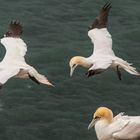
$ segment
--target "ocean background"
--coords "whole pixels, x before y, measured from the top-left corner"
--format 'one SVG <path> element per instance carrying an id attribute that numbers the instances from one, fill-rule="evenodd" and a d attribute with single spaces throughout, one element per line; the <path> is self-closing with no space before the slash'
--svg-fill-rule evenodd
<path id="1" fill-rule="evenodd" d="M 92 24 L 100 9 L 108 0 L 0 0 L 0 35 L 2 36 L 7 30 L 8 25 L 11 20 L 18 19 L 23 23 L 24 31 L 23 38 L 28 46 L 28 51 L 26 57 L 26 61 L 37 69 L 41 73 L 46 75 L 51 82 L 55 84 L 54 88 L 43 85 L 38 85 L 30 80 L 26 79 L 10 79 L 0 91 L 0 140 L 97 140 L 94 129 L 88 131 L 87 128 L 92 118 L 94 111 L 100 106 L 106 106 L 113 110 L 115 116 L 120 112 L 124 112 L 129 115 L 140 115 L 140 78 L 129 74 L 122 70 L 122 81 L 119 81 L 116 72 L 117 71 L 109 70 L 102 74 L 88 79 L 85 74 L 88 70 L 80 67 L 78 67 L 71 79 L 69 75 L 69 62 L 70 58 L 76 55 L 79 55 L 87 57 L 91 55 L 93 47 L 91 42 L 87 35 L 88 26 Z M 112 8 L 110 12 L 108 28 L 113 37 L 113 49 L 117 55 L 134 64 L 134 66 L 140 70 L 140 0 L 112 0 Z M 0 59 L 2 59 L 5 53 L 4 47 L 0 44 Z"/>

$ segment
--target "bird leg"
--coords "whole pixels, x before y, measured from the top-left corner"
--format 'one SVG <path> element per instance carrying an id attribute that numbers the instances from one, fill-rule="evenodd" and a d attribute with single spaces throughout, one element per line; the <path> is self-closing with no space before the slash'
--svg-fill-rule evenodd
<path id="1" fill-rule="evenodd" d="M 38 84 L 40 84 L 40 82 L 38 82 L 38 80 L 34 77 L 29 74 L 28 73 L 29 78 L 33 81 Z"/>
<path id="2" fill-rule="evenodd" d="M 87 77 L 93 76 L 95 73 L 93 70 L 89 70 L 86 74 Z"/>
<path id="3" fill-rule="evenodd" d="M 117 66 L 117 73 L 119 80 L 122 80 L 121 75 L 121 73 L 119 69 L 119 66 Z"/>

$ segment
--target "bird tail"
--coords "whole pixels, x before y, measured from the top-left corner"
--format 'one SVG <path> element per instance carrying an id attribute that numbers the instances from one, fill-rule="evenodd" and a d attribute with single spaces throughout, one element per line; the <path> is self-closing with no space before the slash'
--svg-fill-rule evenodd
<path id="1" fill-rule="evenodd" d="M 39 84 L 40 83 L 45 84 L 51 86 L 55 86 L 51 83 L 50 83 L 46 76 L 43 75 L 39 73 L 32 67 L 31 66 L 28 72 L 29 72 L 29 77 L 37 83 Z"/>
<path id="2" fill-rule="evenodd" d="M 131 66 L 133 64 L 126 62 L 128 61 L 121 60 L 123 59 L 118 59 L 118 61 L 117 59 L 115 63 L 120 67 L 118 68 L 122 68 L 129 73 L 133 75 L 140 75 L 140 74 L 135 67 Z"/>

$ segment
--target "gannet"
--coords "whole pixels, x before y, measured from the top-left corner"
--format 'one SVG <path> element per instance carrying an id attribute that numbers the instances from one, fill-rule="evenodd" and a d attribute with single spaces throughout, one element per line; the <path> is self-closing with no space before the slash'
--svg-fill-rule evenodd
<path id="1" fill-rule="evenodd" d="M 113 113 L 109 108 L 105 107 L 99 107 L 96 111 L 93 116 L 93 120 L 91 122 L 88 127 L 88 129 L 91 129 L 95 124 L 95 129 L 97 137 L 100 140 L 133 140 L 139 137 L 140 137 L 140 116 L 132 116 L 122 115 L 125 113 L 119 113 L 117 116 L 113 117 Z"/>
<path id="2" fill-rule="evenodd" d="M 23 28 L 19 21 L 13 21 L 9 24 L 9 28 L 5 35 L 1 38 L 1 44 L 5 47 L 6 51 L 6 53 L 3 59 L 0 63 L 0 87 L 6 83 L 8 79 L 9 79 L 12 77 L 25 78 L 29 78 L 38 84 L 40 84 L 40 83 L 48 85 L 53 86 L 44 75 L 39 74 L 36 69 L 26 63 L 25 60 L 24 56 L 26 55 L 27 50 L 27 46 L 25 42 L 21 39 L 22 31 L 23 33 Z"/>
<path id="3" fill-rule="evenodd" d="M 140 74 L 135 68 L 130 65 L 133 65 L 129 63 L 120 58 L 115 55 L 112 49 L 112 39 L 111 35 L 108 31 L 107 29 L 107 25 L 108 15 L 111 8 L 111 4 L 109 3 L 110 4 L 105 4 L 102 8 L 99 14 L 94 21 L 92 25 L 92 26 L 89 27 L 88 35 L 94 45 L 94 49 L 93 54 L 89 57 L 76 56 L 72 58 L 71 59 L 69 63 L 70 69 L 70 76 L 72 76 L 75 69 L 78 65 L 82 66 L 83 67 L 88 68 L 88 72 L 85 74 L 89 77 L 94 75 L 99 74 L 105 71 L 106 69 L 111 68 L 116 69 L 119 80 L 121 80 L 121 73 L 119 69 L 123 69 L 129 73 L 135 75 L 140 75 Z"/>

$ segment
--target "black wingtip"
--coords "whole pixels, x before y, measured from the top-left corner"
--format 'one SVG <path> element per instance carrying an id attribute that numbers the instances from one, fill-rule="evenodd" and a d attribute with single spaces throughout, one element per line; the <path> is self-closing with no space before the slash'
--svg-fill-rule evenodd
<path id="1" fill-rule="evenodd" d="M 103 7 L 103 10 L 106 10 L 111 8 L 112 7 L 111 2 L 107 2 Z"/>
<path id="2" fill-rule="evenodd" d="M 28 73 L 29 78 L 33 81 L 39 85 L 40 85 L 40 82 L 34 77 L 29 74 Z"/>
<path id="3" fill-rule="evenodd" d="M 10 25 L 15 25 L 22 26 L 21 22 L 18 20 L 12 20 L 10 23 Z"/>

